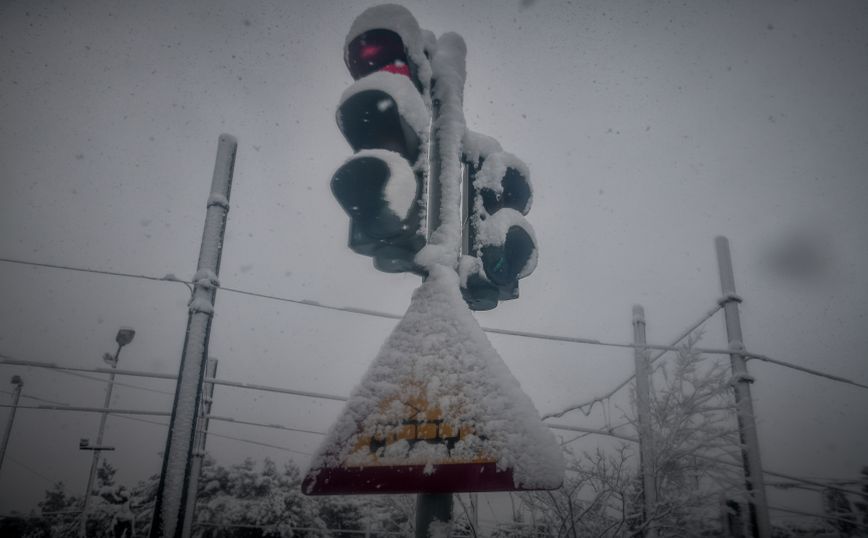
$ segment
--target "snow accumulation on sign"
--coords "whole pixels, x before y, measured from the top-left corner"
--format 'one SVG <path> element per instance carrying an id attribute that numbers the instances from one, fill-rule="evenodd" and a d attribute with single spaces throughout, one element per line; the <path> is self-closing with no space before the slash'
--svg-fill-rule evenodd
<path id="1" fill-rule="evenodd" d="M 302 486 L 306 494 L 446 492 L 552 489 L 561 485 L 564 467 L 561 449 L 534 407 L 490 343 L 460 295 L 456 273 L 447 267 L 434 266 L 425 282 L 414 292 L 408 311 L 383 346 L 316 455 Z"/>

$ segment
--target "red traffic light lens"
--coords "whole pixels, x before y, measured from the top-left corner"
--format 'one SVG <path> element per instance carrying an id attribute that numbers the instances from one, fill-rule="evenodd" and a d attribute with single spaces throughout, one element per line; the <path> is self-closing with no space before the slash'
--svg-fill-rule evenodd
<path id="1" fill-rule="evenodd" d="M 411 73 L 403 41 L 399 35 L 391 30 L 381 29 L 374 29 L 363 33 L 352 40 L 347 47 L 346 56 L 346 63 L 353 78 L 357 80 L 374 72 L 382 70 L 411 77 Z"/>

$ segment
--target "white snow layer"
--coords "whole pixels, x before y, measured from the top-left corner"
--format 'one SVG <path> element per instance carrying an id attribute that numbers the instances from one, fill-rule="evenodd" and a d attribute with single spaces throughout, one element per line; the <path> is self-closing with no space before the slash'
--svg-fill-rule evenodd
<path id="1" fill-rule="evenodd" d="M 311 470 L 368 465 L 424 465 L 435 472 L 437 464 L 467 461 L 493 461 L 500 470 L 512 469 L 515 486 L 526 489 L 557 488 L 562 480 L 564 465 L 561 450 L 553 435 L 542 422 L 533 404 L 490 343 L 460 295 L 457 275 L 452 269 L 438 265 L 431 267 L 429 276 L 414 293 L 408 311 L 389 337 L 350 398 L 338 420 L 327 435 L 312 463 Z M 401 438 L 402 420 L 419 420 L 423 429 L 434 412 L 441 429 L 447 426 L 452 433 L 461 432 L 460 439 L 451 449 L 444 444 L 416 443 L 414 447 Z M 370 439 L 401 439 L 372 452 Z"/>
<path id="2" fill-rule="evenodd" d="M 532 184 L 530 182 L 530 174 L 528 166 L 520 159 L 513 154 L 501 151 L 496 151 L 487 155 L 481 168 L 476 176 L 475 183 L 475 188 L 480 189 L 486 188 L 493 191 L 500 196 L 503 192 L 502 180 L 505 176 L 508 168 L 512 168 L 518 171 L 526 180 L 531 194 L 525 207 L 519 211 L 526 216 L 531 207 L 533 198 Z"/>
<path id="3" fill-rule="evenodd" d="M 432 130 L 438 153 L 430 157 L 439 160 L 440 201 L 439 205 L 440 221 L 438 228 L 431 231 L 429 242 L 416 256 L 415 262 L 429 269 L 437 264 L 455 268 L 458 262 L 461 239 L 461 198 L 462 170 L 461 166 L 462 144 L 466 129 L 463 107 L 463 94 L 466 75 L 466 45 L 461 35 L 451 32 L 441 36 L 437 42 L 435 52 L 431 62 L 433 75 L 437 82 L 432 89 L 432 98 L 439 103 L 439 110 L 433 122 Z"/>
<path id="4" fill-rule="evenodd" d="M 417 75 L 423 86 L 425 95 L 430 87 L 431 73 L 431 68 L 427 58 L 424 53 L 425 44 L 430 39 L 429 32 L 423 33 L 412 13 L 403 6 L 392 4 L 384 4 L 369 8 L 359 15 L 353 23 L 346 37 L 344 50 L 346 54 L 350 42 L 364 32 L 375 29 L 384 29 L 393 31 L 400 36 L 405 46 L 408 58 L 418 69 Z"/>
<path id="5" fill-rule="evenodd" d="M 174 536 L 181 505 L 181 497 L 187 461 L 187 452 L 192 442 L 192 434 L 197 408 L 196 396 L 201 362 L 207 347 L 206 337 L 210 323 L 210 317 L 193 315 L 190 319 L 184 354 L 185 359 L 182 365 L 179 381 L 183 386 L 177 389 L 173 429 L 169 432 L 170 443 L 166 467 L 162 512 L 163 536 Z"/>
<path id="6" fill-rule="evenodd" d="M 426 143 L 429 137 L 428 132 L 430 120 L 429 111 L 422 98 L 410 79 L 402 75 L 385 71 L 381 71 L 371 74 L 357 81 L 344 91 L 340 100 L 340 105 L 357 93 L 368 90 L 380 90 L 390 95 L 396 102 L 400 114 L 419 137 L 422 143 Z M 340 124 L 341 118 L 338 112 L 338 121 Z"/>
<path id="7" fill-rule="evenodd" d="M 482 159 L 493 153 L 502 151 L 501 146 L 497 140 L 487 135 L 469 130 L 465 131 L 463 142 L 463 147 L 465 158 L 472 163 L 477 163 Z"/>
<path id="8" fill-rule="evenodd" d="M 534 245 L 538 244 L 533 228 L 519 212 L 509 208 L 502 208 L 483 220 L 480 218 L 476 228 L 475 247 L 478 251 L 485 245 L 499 246 L 504 244 L 509 229 L 514 226 L 519 227 L 526 231 L 533 240 Z M 527 262 L 518 274 L 518 278 L 523 278 L 531 274 L 536 267 L 538 259 L 538 249 L 534 248 Z"/>
<path id="9" fill-rule="evenodd" d="M 384 187 L 384 198 L 391 210 L 402 219 L 406 219 L 415 202 L 417 187 L 416 177 L 408 162 L 399 154 L 393 151 L 378 149 L 361 150 L 348 160 L 366 157 L 372 157 L 377 158 L 385 162 L 389 168 L 390 176 Z"/>

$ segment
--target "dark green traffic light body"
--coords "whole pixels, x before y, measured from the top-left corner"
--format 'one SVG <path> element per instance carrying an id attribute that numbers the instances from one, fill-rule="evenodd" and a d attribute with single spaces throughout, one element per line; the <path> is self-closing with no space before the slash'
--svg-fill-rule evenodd
<path id="1" fill-rule="evenodd" d="M 518 298 L 518 280 L 529 274 L 536 265 L 537 246 L 532 227 L 523 217 L 529 212 L 532 200 L 532 191 L 525 171 L 526 167 L 514 156 L 500 152 L 487 156 L 482 156 L 475 162 L 465 156 L 465 168 L 467 176 L 468 237 L 466 254 L 477 260 L 474 271 L 467 276 L 466 284 L 462 289 L 462 295 L 472 310 L 489 310 L 495 308 L 499 301 Z M 488 157 L 494 163 L 485 164 Z"/>
<path id="2" fill-rule="evenodd" d="M 387 29 L 370 29 L 349 41 L 345 50 L 345 60 L 350 73 L 357 82 L 346 91 L 337 110 L 336 119 L 339 128 L 356 155 L 344 163 L 334 174 L 331 181 L 332 192 L 350 219 L 348 245 L 354 252 L 372 257 L 375 268 L 387 272 L 422 271 L 413 261 L 417 252 L 426 244 L 420 229 L 425 175 L 427 132 L 430 115 L 419 92 L 423 86 L 417 78 L 417 69 L 409 60 L 405 45 L 397 32 Z"/>

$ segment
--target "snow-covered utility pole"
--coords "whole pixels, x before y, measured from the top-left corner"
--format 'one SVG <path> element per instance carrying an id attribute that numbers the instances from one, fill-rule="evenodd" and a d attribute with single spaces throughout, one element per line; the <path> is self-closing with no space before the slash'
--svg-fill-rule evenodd
<path id="1" fill-rule="evenodd" d="M 636 401 L 639 426 L 640 464 L 644 510 L 644 516 L 643 520 L 645 537 L 657 537 L 657 532 L 654 526 L 654 517 L 657 501 L 655 459 L 650 393 L 650 369 L 646 345 L 646 325 L 643 306 L 633 305 L 633 324 L 635 351 L 634 355 L 636 376 Z"/>
<path id="2" fill-rule="evenodd" d="M 199 479 L 204 459 L 210 410 L 213 402 L 214 383 L 206 381 L 204 389 L 205 394 L 196 423 L 195 444 L 189 484 L 186 508 L 182 536 L 192 536 L 191 532 L 195 514 Z M 206 380 L 216 378 L 218 362 L 216 358 L 208 358 L 206 372 Z"/>
<path id="3" fill-rule="evenodd" d="M 741 354 L 744 350 L 738 305 L 742 301 L 736 292 L 728 238 L 719 235 L 715 240 L 722 294 L 720 301 L 724 306 L 725 323 L 729 346 L 733 379 L 732 383 L 734 390 L 747 493 L 748 492 L 750 525 L 754 538 L 771 538 L 772 532 L 764 483 L 757 429 L 751 395 L 750 385 L 753 381 L 747 370 L 745 357 Z"/>
<path id="4" fill-rule="evenodd" d="M 0 444 L 0 471 L 2 471 L 2 467 L 11 434 L 15 416 L 19 401 L 23 385 L 22 377 L 14 374 L 10 382 L 15 386 L 13 394 L 13 398 L 12 405 L 2 441 Z"/>
<path id="5" fill-rule="evenodd" d="M 238 143 L 232 135 L 223 134 L 219 137 L 217 154 L 207 208 L 206 217 L 192 296 L 189 306 L 187 327 L 164 456 L 150 533 L 151 538 L 178 538 L 182 536 L 184 517 L 189 490 L 196 425 L 201 398 L 216 291 L 219 285 L 218 276 L 228 211 L 231 186 Z"/>

